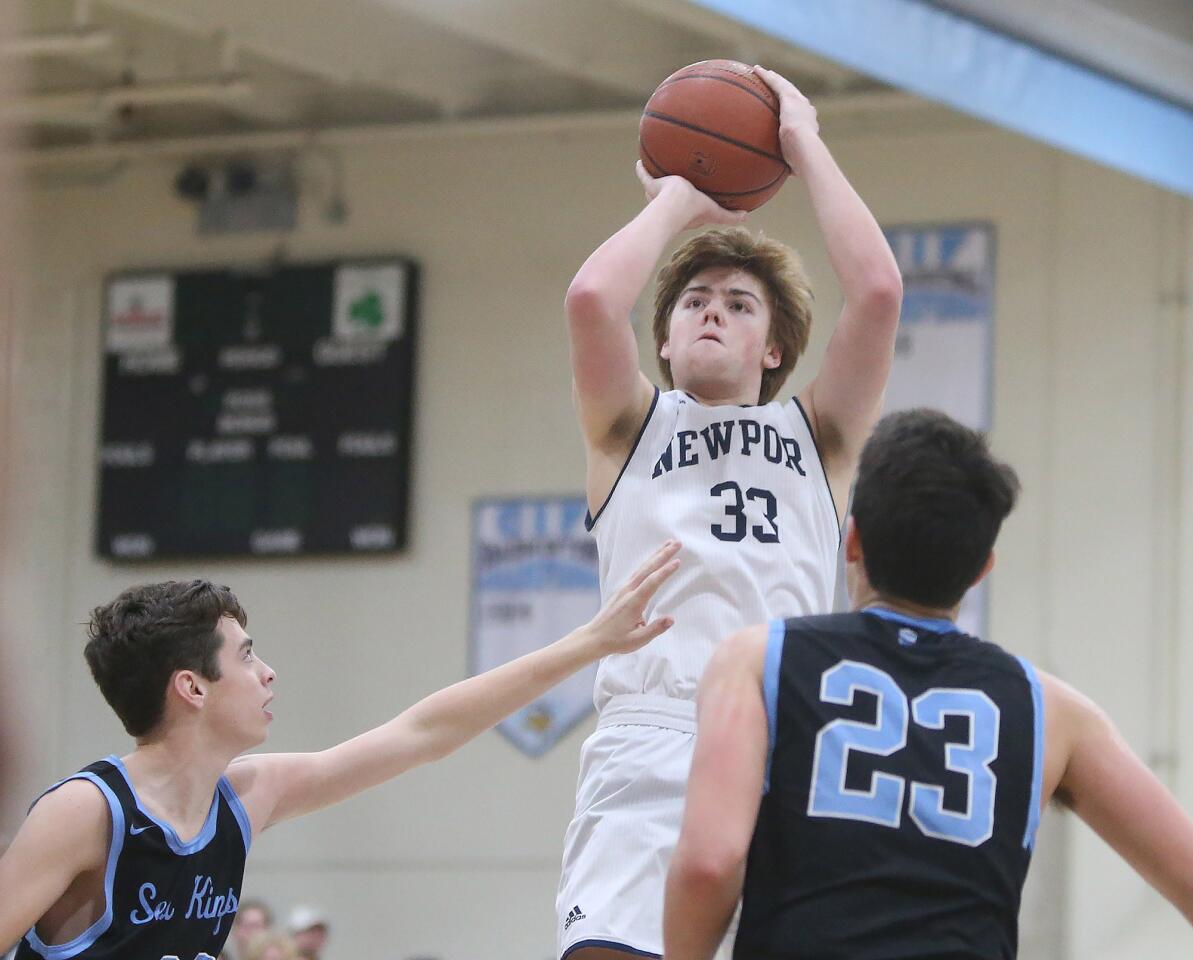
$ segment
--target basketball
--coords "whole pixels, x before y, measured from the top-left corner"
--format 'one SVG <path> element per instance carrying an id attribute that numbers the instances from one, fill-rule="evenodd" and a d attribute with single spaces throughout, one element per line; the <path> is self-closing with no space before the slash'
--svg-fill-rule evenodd
<path id="1" fill-rule="evenodd" d="M 639 154 L 648 173 L 655 177 L 679 174 L 724 207 L 737 210 L 754 210 L 777 193 L 790 172 L 782 156 L 779 138 L 779 102 L 773 91 L 745 64 L 730 60 L 708 60 L 686 66 L 665 79 L 649 98 L 640 121 Z"/>

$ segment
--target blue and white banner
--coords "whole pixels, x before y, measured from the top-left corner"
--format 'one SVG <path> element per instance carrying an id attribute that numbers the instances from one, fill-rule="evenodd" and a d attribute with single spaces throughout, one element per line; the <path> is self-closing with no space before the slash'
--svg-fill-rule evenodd
<path id="1" fill-rule="evenodd" d="M 477 501 L 474 505 L 472 530 L 471 669 L 475 675 L 549 644 L 592 618 L 601 607 L 596 543 L 583 527 L 587 504 L 582 496 Z M 573 676 L 497 727 L 518 748 L 532 757 L 542 755 L 593 709 L 592 694 L 596 665 Z"/>
<path id="2" fill-rule="evenodd" d="M 883 413 L 918 407 L 938 408 L 973 429 L 987 431 L 991 426 L 993 350 L 994 227 L 983 223 L 894 226 L 884 229 L 903 276 L 904 294 L 894 360 Z M 985 581 L 966 595 L 957 621 L 962 630 L 976 636 L 985 636 L 987 597 Z M 838 609 L 848 607 L 842 566 L 838 587 Z"/>
<path id="3" fill-rule="evenodd" d="M 951 224 L 947 225 L 895 227 L 884 230 L 903 275 L 904 295 L 893 369 L 888 386 L 884 412 L 922 406 L 937 407 L 973 429 L 987 430 L 991 423 L 993 290 L 994 278 L 994 230 L 990 224 Z"/>
<path id="4" fill-rule="evenodd" d="M 989 224 L 945 224 L 925 226 L 890 227 L 884 230 L 903 275 L 904 295 L 894 362 L 883 413 L 923 406 L 938 408 L 968 426 L 985 432 L 991 425 L 993 349 L 994 227 Z M 987 593 L 985 580 L 965 596 L 957 621 L 961 629 L 977 637 L 986 635 Z"/>

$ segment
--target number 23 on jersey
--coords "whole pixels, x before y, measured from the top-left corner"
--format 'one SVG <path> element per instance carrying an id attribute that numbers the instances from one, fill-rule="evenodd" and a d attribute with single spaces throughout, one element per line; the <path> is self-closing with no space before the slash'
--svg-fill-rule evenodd
<path id="1" fill-rule="evenodd" d="M 910 701 L 888 673 L 868 664 L 844 660 L 821 674 L 820 701 L 852 707 L 858 692 L 872 694 L 876 703 L 874 722 L 836 718 L 821 728 L 816 737 L 807 814 L 811 816 L 863 821 L 897 829 L 900 825 L 908 783 L 904 777 L 884 772 L 872 772 L 867 790 L 846 787 L 846 776 L 851 752 L 889 758 L 905 748 L 915 727 L 942 731 L 947 717 L 965 718 L 969 736 L 960 742 L 947 742 L 941 757 L 943 769 L 965 777 L 966 803 L 964 811 L 950 810 L 944 806 L 944 787 L 938 783 L 911 781 L 908 815 L 924 835 L 976 848 L 993 835 L 997 779 L 990 766 L 998 756 L 1000 713 L 998 706 L 980 689 L 931 688 Z"/>

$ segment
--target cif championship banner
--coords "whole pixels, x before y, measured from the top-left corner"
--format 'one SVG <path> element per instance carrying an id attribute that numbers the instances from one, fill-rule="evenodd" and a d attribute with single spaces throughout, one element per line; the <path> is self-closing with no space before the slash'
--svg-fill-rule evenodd
<path id="1" fill-rule="evenodd" d="M 601 608 L 596 545 L 583 526 L 587 506 L 582 496 L 568 497 L 482 500 L 474 503 L 472 520 L 471 671 L 475 675 L 549 644 L 589 620 Z M 592 696 L 596 665 L 573 676 L 497 727 L 518 748 L 530 756 L 542 755 L 593 709 Z"/>
<path id="2" fill-rule="evenodd" d="M 884 412 L 925 406 L 939 409 L 971 428 L 986 431 L 991 427 L 993 344 L 994 227 L 988 224 L 944 224 L 887 228 L 886 233 L 904 279 L 904 295 L 893 368 L 886 395 Z M 987 580 L 965 596 L 957 621 L 962 631 L 981 637 L 986 635 Z"/>
<path id="3" fill-rule="evenodd" d="M 904 295 L 893 369 L 886 395 L 885 413 L 920 406 L 937 407 L 971 428 L 987 431 L 991 424 L 994 233 L 990 224 L 887 228 L 886 234 L 904 278 Z"/>
<path id="4" fill-rule="evenodd" d="M 994 226 L 962 223 L 887 227 L 884 231 L 903 275 L 904 295 L 892 371 L 885 397 L 884 413 L 917 407 L 930 407 L 942 410 L 969 427 L 985 431 L 991 427 L 993 344 Z M 985 636 L 987 594 L 985 582 L 966 594 L 958 619 L 960 629 L 977 636 Z M 842 558 L 837 594 L 838 609 L 848 609 Z"/>

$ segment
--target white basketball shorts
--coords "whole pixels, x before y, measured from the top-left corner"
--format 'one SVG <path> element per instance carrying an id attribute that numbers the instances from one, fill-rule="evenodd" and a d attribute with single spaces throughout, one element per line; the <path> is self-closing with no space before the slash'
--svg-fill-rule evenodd
<path id="1" fill-rule="evenodd" d="M 613 697 L 601 713 L 597 728 L 583 745 L 574 816 L 566 832 L 561 879 L 556 903 L 558 957 L 563 958 L 585 946 L 618 949 L 632 956 L 661 957 L 663 952 L 663 906 L 667 868 L 679 835 L 696 730 L 695 702 L 650 695 L 630 695 Z M 729 960 L 734 929 L 716 954 L 719 960 Z"/>

